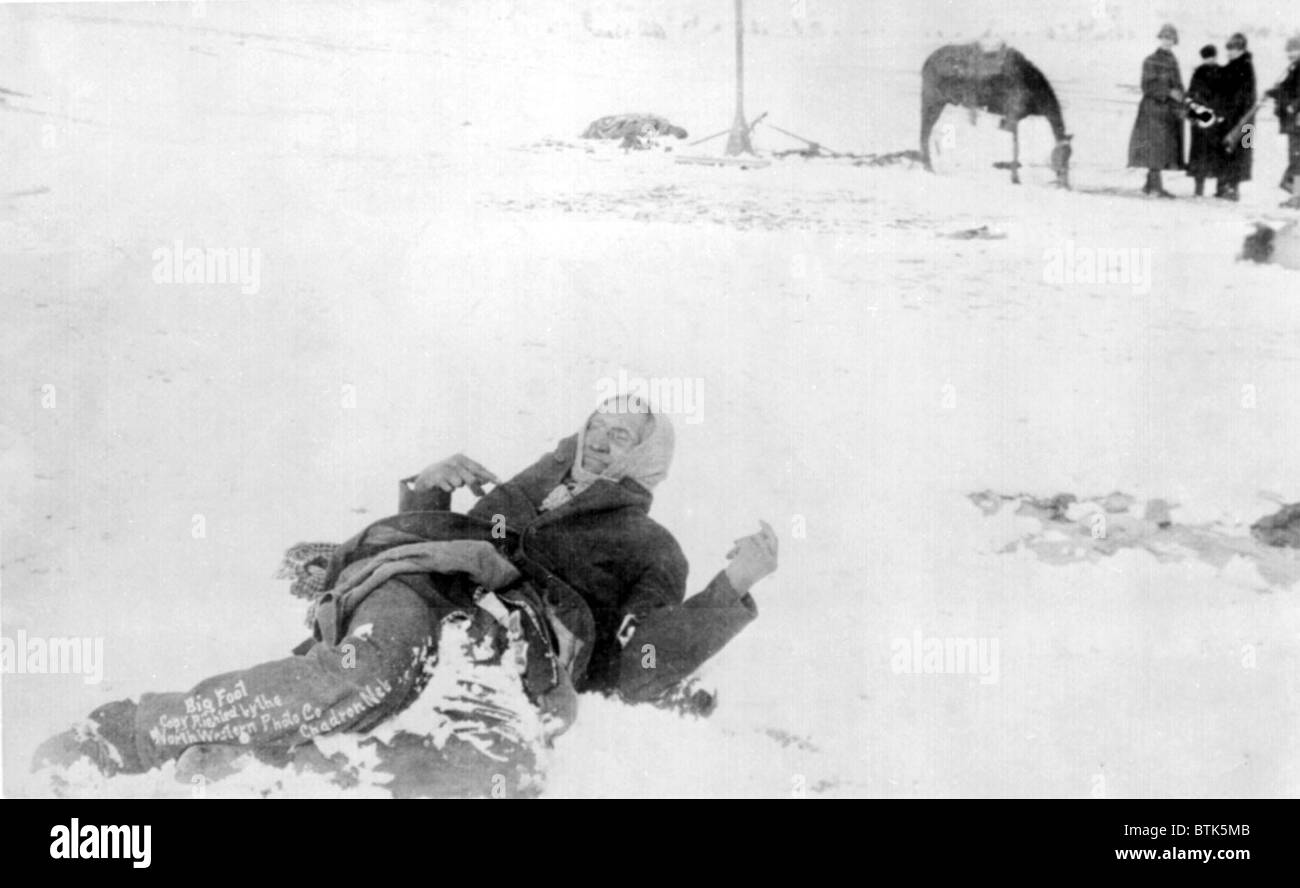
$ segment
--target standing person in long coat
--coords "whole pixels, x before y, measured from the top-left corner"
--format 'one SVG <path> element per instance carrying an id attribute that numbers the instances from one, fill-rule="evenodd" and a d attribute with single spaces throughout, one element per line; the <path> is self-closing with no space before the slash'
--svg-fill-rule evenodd
<path id="1" fill-rule="evenodd" d="M 1223 115 L 1228 129 L 1224 136 L 1224 153 L 1217 197 L 1235 201 L 1239 199 L 1239 183 L 1250 180 L 1253 158 L 1252 139 L 1246 138 L 1243 124 L 1252 122 L 1246 119 L 1251 113 L 1257 100 L 1256 80 L 1251 53 L 1247 49 L 1247 39 L 1240 33 L 1233 35 L 1226 44 L 1229 61 L 1221 70 L 1219 83 Z"/>
<path id="2" fill-rule="evenodd" d="M 1290 198 L 1282 204 L 1283 207 L 1300 209 L 1300 34 L 1287 39 L 1286 48 L 1289 66 L 1280 83 L 1267 92 L 1276 102 L 1275 108 L 1282 133 L 1288 136 L 1289 162 L 1279 187 L 1291 194 Z"/>
<path id="3" fill-rule="evenodd" d="M 1178 43 L 1178 31 L 1170 24 L 1165 24 L 1158 33 L 1159 48 L 1144 60 L 1142 74 L 1142 98 L 1129 145 L 1129 166 L 1149 170 L 1143 193 L 1165 198 L 1174 197 L 1163 188 L 1161 171 L 1184 169 L 1183 152 L 1183 100 L 1185 95 L 1178 62 L 1171 48 Z"/>
<path id="4" fill-rule="evenodd" d="M 1188 174 L 1195 180 L 1195 196 L 1203 197 L 1205 179 L 1219 179 L 1223 150 L 1222 139 L 1226 132 L 1220 108 L 1218 93 L 1219 76 L 1221 72 L 1217 58 L 1217 49 L 1212 45 L 1206 45 L 1199 53 L 1203 61 L 1194 71 L 1188 86 L 1187 94 L 1188 98 L 1214 111 L 1216 115 L 1215 122 L 1207 126 L 1192 122 L 1188 164 Z"/>

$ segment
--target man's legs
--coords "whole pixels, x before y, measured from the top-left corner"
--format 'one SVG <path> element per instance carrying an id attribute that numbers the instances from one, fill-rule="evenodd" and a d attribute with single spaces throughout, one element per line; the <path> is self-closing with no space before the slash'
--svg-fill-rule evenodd
<path id="1" fill-rule="evenodd" d="M 1162 170 L 1152 168 L 1148 170 L 1147 180 L 1143 192 L 1149 194 L 1154 194 L 1159 197 L 1164 198 L 1171 198 L 1174 196 L 1163 188 Z"/>
<path id="2" fill-rule="evenodd" d="M 138 705 L 123 701 L 101 707 L 92 714 L 98 747 L 110 746 L 106 756 L 89 755 L 108 773 L 145 771 L 179 755 L 197 743 L 283 748 L 307 742 L 316 735 L 345 730 L 366 731 L 407 705 L 424 682 L 426 661 L 434 643 L 435 612 L 424 599 L 399 580 L 391 580 L 374 590 L 357 608 L 348 622 L 348 633 L 336 646 L 318 642 L 305 656 L 295 656 L 207 679 L 186 693 L 143 694 Z M 73 731 L 49 741 L 37 753 L 38 766 L 43 758 L 58 763 L 86 739 Z"/>
<path id="3" fill-rule="evenodd" d="M 1291 197 L 1283 203 L 1283 207 L 1300 208 L 1300 133 L 1289 133 L 1288 141 L 1289 164 L 1285 172 L 1280 186 L 1290 193 Z"/>

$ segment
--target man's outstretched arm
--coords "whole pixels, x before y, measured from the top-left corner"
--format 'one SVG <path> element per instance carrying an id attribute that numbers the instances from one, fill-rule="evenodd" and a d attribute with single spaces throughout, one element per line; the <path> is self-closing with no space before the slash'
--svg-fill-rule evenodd
<path id="1" fill-rule="evenodd" d="M 728 555 L 732 564 L 715 576 L 705 589 L 682 602 L 683 579 L 669 576 L 674 572 L 655 569 L 642 579 L 629 604 L 628 615 L 620 632 L 622 648 L 618 686 L 619 694 L 628 702 L 642 702 L 654 699 L 691 675 L 757 617 L 757 606 L 749 592 L 753 584 L 777 568 L 777 539 L 770 526 L 763 522 L 761 532 L 739 540 Z M 677 590 L 669 588 L 675 581 Z"/>

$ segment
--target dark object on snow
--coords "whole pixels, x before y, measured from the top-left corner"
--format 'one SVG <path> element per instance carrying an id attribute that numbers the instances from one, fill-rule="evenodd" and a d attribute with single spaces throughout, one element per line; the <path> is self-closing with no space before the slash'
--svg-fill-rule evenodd
<path id="1" fill-rule="evenodd" d="M 772 152 L 772 156 L 781 158 L 792 156 L 798 156 L 806 159 L 821 158 L 834 158 L 840 156 L 831 152 L 823 151 L 821 146 L 816 143 L 812 143 L 802 148 L 795 148 Z"/>
<path id="2" fill-rule="evenodd" d="M 915 150 L 907 150 L 884 153 L 858 153 L 833 151 L 818 143 L 809 143 L 803 148 L 786 149 L 772 152 L 772 156 L 777 158 L 796 157 L 811 159 L 849 160 L 854 166 L 887 166 L 905 163 L 914 164 L 923 162 L 920 153 Z"/>
<path id="3" fill-rule="evenodd" d="M 1039 498 L 1026 495 L 1020 495 L 1021 504 L 1016 513 L 1045 520 L 1059 522 L 1069 522 L 1068 511 L 1071 505 L 1077 502 L 1077 496 L 1067 493 L 1060 493 L 1050 498 Z"/>
<path id="4" fill-rule="evenodd" d="M 1050 510 L 1051 520 L 1058 521 L 1069 521 L 1067 513 L 1071 505 L 1077 502 L 1077 496 L 1067 493 L 1060 493 L 1048 500 L 1033 501 L 1034 506 Z"/>
<path id="5" fill-rule="evenodd" d="M 672 124 L 666 119 L 656 115 L 631 113 L 603 117 L 592 122 L 580 136 L 584 139 L 626 140 L 629 136 L 636 138 L 652 138 L 656 136 L 673 136 L 679 139 L 684 139 L 689 135 L 684 128 Z"/>
<path id="6" fill-rule="evenodd" d="M 1300 502 L 1283 506 L 1276 514 L 1263 517 L 1251 527 L 1252 535 L 1262 544 L 1278 547 L 1300 548 Z"/>
<path id="7" fill-rule="evenodd" d="M 1256 230 L 1245 238 L 1239 260 L 1249 260 L 1261 264 L 1269 262 L 1273 253 L 1276 234 L 1272 227 L 1256 222 Z"/>
<path id="8" fill-rule="evenodd" d="M 1049 521 L 1068 521 L 1068 511 L 1071 505 L 1077 501 L 1077 496 L 1067 493 L 1060 493 L 1052 497 L 1038 497 L 1023 493 L 1012 495 L 997 493 L 991 489 L 967 495 L 969 499 L 986 515 L 996 514 L 1001 508 L 1004 502 L 1018 502 L 1017 514 Z"/>
<path id="9" fill-rule="evenodd" d="M 1300 270 L 1300 223 L 1288 222 L 1276 228 L 1260 223 L 1256 223 L 1256 231 L 1246 237 L 1240 259 L 1246 259 L 1259 263 L 1270 263 L 1294 270 Z"/>
<path id="10" fill-rule="evenodd" d="M 657 708 L 673 711 L 681 715 L 687 715 L 697 718 L 708 718 L 717 708 L 717 696 L 715 692 L 699 687 L 697 680 L 693 679 L 674 686 L 665 693 L 649 702 Z"/>
<path id="11" fill-rule="evenodd" d="M 853 158 L 853 166 L 890 166 L 903 163 L 919 163 L 926 164 L 926 158 L 918 151 L 909 149 L 884 153 L 871 153 L 863 155 L 846 155 Z"/>
<path id="12" fill-rule="evenodd" d="M 1006 239 L 1007 233 L 998 230 L 991 229 L 987 224 L 976 228 L 966 229 L 940 235 L 951 239 L 964 240 L 989 240 Z"/>
<path id="13" fill-rule="evenodd" d="M 1002 116 L 1001 128 L 1011 133 L 1013 139 L 1012 182 L 1019 185 L 1019 121 L 1028 116 L 1044 116 L 1051 126 L 1056 142 L 1050 159 L 1059 185 L 1068 188 L 1072 136 L 1066 132 L 1059 102 L 1045 76 L 1020 52 L 1003 44 L 989 51 L 978 42 L 941 47 L 928 57 L 922 68 L 921 153 L 926 169 L 931 169 L 930 154 L 931 132 L 947 104 L 983 110 Z"/>

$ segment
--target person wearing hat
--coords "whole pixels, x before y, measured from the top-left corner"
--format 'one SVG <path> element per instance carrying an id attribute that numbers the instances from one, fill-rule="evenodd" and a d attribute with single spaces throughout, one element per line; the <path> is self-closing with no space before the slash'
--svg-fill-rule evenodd
<path id="1" fill-rule="evenodd" d="M 1183 100 L 1185 95 L 1178 63 L 1172 49 L 1178 42 L 1177 30 L 1170 24 L 1165 24 L 1158 33 L 1159 47 L 1144 60 L 1141 79 L 1142 97 L 1129 145 L 1129 167 L 1148 169 L 1143 193 L 1164 198 L 1174 197 L 1163 186 L 1161 175 L 1163 170 L 1179 170 L 1185 168 L 1183 157 Z"/>
<path id="2" fill-rule="evenodd" d="M 1245 137 L 1253 128 L 1247 129 L 1258 97 L 1252 55 L 1248 50 L 1245 36 L 1237 32 L 1231 36 L 1226 45 L 1229 61 L 1220 71 L 1219 90 L 1222 113 L 1230 130 L 1222 137 L 1223 153 L 1219 185 L 1216 197 L 1234 201 L 1239 200 L 1239 184 L 1250 179 L 1253 159 L 1252 139 Z"/>
<path id="3" fill-rule="evenodd" d="M 1225 133 L 1218 92 L 1221 69 L 1218 63 L 1216 46 L 1206 45 L 1199 51 L 1202 62 L 1195 70 L 1188 85 L 1187 95 L 1189 99 L 1212 110 L 1216 116 L 1215 121 L 1206 127 L 1194 122 L 1191 130 L 1190 147 L 1188 161 L 1188 174 L 1195 180 L 1195 196 L 1203 196 L 1205 179 L 1218 179 L 1220 175 L 1221 159 L 1223 154 L 1222 138 Z"/>
<path id="4" fill-rule="evenodd" d="M 1279 120 L 1281 132 L 1288 136 L 1289 161 L 1280 186 L 1292 196 L 1282 204 L 1283 207 L 1300 209 L 1300 34 L 1288 39 L 1285 47 L 1289 62 L 1289 66 L 1280 83 L 1265 94 L 1275 99 L 1275 110 Z"/>

